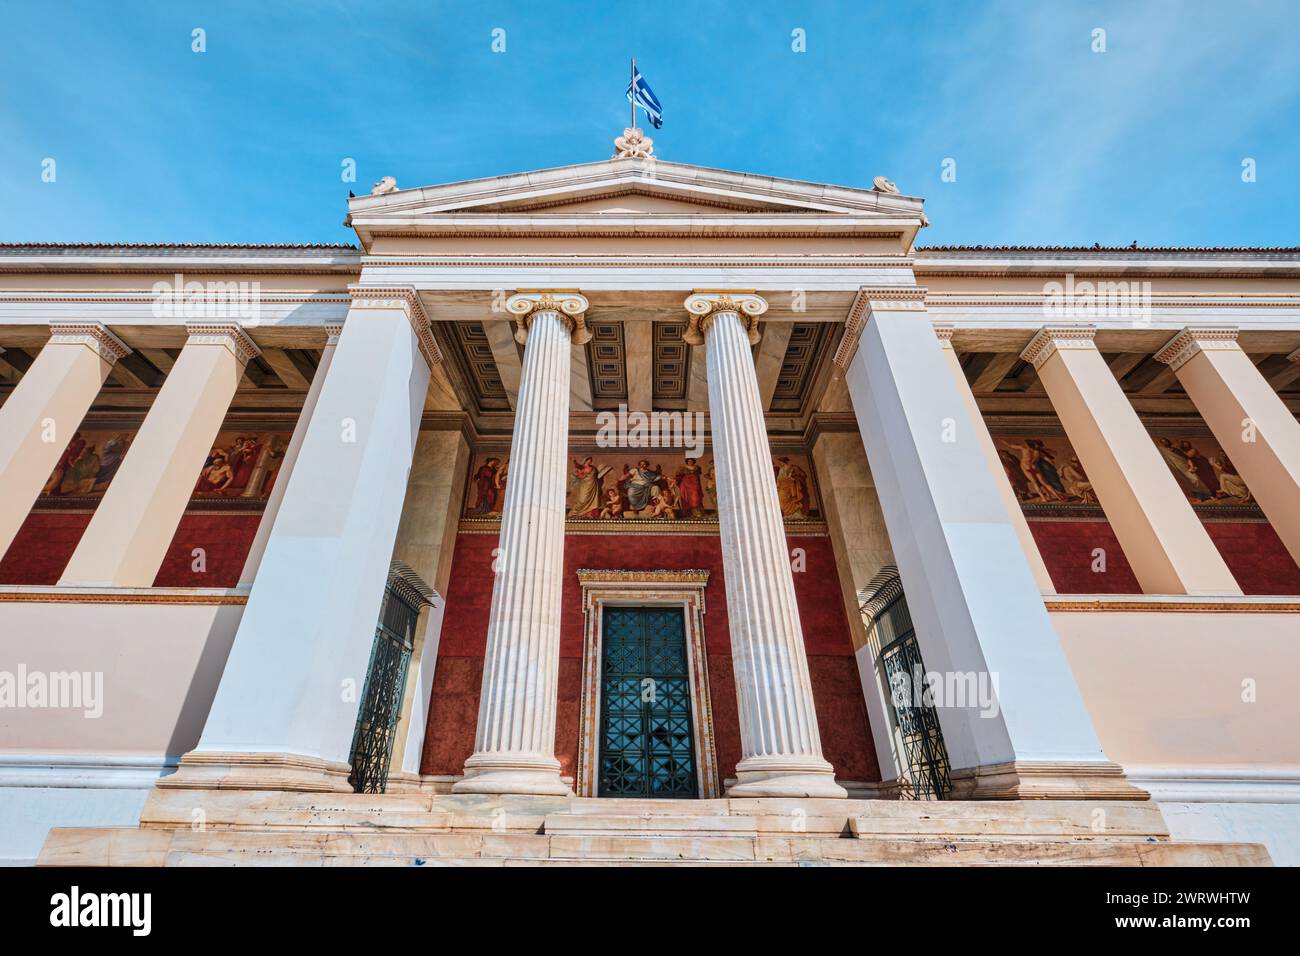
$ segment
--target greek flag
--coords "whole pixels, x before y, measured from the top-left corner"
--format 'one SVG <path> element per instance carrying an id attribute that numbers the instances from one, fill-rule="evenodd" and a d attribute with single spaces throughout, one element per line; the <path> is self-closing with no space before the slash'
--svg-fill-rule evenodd
<path id="1" fill-rule="evenodd" d="M 661 106 L 657 98 L 644 79 L 641 72 L 637 69 L 627 91 L 627 98 L 645 111 L 652 126 L 656 129 L 662 128 L 663 123 Z"/>

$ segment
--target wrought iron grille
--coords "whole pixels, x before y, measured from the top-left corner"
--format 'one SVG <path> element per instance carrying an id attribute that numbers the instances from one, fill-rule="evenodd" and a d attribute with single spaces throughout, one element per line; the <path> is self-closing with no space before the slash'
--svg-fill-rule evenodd
<path id="1" fill-rule="evenodd" d="M 924 665 L 907 604 L 896 571 L 894 579 L 878 591 L 874 606 L 863 604 L 864 613 L 870 613 L 870 626 L 880 650 L 878 660 L 885 676 L 890 708 L 901 739 L 907 761 L 906 772 L 907 781 L 902 794 L 905 799 L 934 800 L 946 799 L 951 790 L 949 762 L 936 710 L 925 698 Z"/>
<path id="2" fill-rule="evenodd" d="M 601 703 L 601 745 L 599 765 L 598 797 L 694 798 L 698 796 L 697 764 L 694 752 L 690 686 L 683 615 L 680 608 L 635 608 L 611 607 L 604 610 L 602 636 Z"/>
<path id="3" fill-rule="evenodd" d="M 349 779 L 355 792 L 383 793 L 386 788 L 396 729 L 400 718 L 408 669 L 413 651 L 416 625 L 422 604 L 427 603 L 412 585 L 399 577 L 389 576 L 374 639 L 351 751 L 352 772 Z"/>

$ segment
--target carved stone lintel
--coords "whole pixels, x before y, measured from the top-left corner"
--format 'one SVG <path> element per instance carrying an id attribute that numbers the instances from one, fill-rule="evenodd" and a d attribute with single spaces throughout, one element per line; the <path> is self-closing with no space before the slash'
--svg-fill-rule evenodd
<path id="1" fill-rule="evenodd" d="M 542 290 L 515 293 L 506 302 L 506 308 L 516 319 L 515 340 L 525 345 L 534 318 L 539 312 L 554 312 L 570 332 L 573 344 L 583 345 L 590 341 L 591 333 L 585 323 L 585 312 L 590 305 L 586 297 L 576 292 L 566 291 Z"/>
<path id="2" fill-rule="evenodd" d="M 1191 359 L 1202 351 L 1211 350 L 1240 350 L 1237 344 L 1238 330 L 1234 327 L 1217 326 L 1219 327 L 1189 327 L 1182 330 L 1152 356 L 1155 360 L 1169 365 L 1172 371 L 1176 372 Z"/>
<path id="3" fill-rule="evenodd" d="M 186 324 L 186 329 L 189 336 L 188 343 L 215 345 L 221 345 L 229 349 L 235 356 L 241 365 L 245 365 L 253 358 L 260 354 L 260 349 L 238 324 L 217 322 L 195 322 Z"/>
<path id="4" fill-rule="evenodd" d="M 57 344 L 83 344 L 95 351 L 104 361 L 111 365 L 121 358 L 130 353 L 131 349 L 101 323 L 87 322 L 70 322 L 52 321 L 50 325 L 51 334 L 50 343 Z"/>
<path id="5" fill-rule="evenodd" d="M 1057 350 L 1072 349 L 1096 349 L 1094 341 L 1096 326 L 1048 326 L 1039 330 L 1021 353 L 1021 358 L 1031 364 L 1037 371 Z"/>
<path id="6" fill-rule="evenodd" d="M 731 312 L 736 314 L 744 326 L 751 344 L 757 344 L 761 338 L 758 328 L 758 318 L 768 311 L 769 305 L 765 299 L 751 292 L 733 291 L 695 292 L 685 300 L 685 308 L 689 314 L 688 325 L 682 338 L 689 345 L 702 345 L 715 315 L 722 312 Z"/>

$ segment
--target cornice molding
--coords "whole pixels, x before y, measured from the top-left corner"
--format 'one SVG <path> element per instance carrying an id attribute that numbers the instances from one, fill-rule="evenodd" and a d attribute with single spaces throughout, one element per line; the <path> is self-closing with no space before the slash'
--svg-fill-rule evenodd
<path id="1" fill-rule="evenodd" d="M 1152 356 L 1155 360 L 1169 365 L 1171 370 L 1176 372 L 1197 354 L 1207 350 L 1228 351 L 1241 351 L 1237 341 L 1239 331 L 1236 327 L 1220 326 L 1218 327 L 1189 327 L 1179 332 Z"/>
<path id="2" fill-rule="evenodd" d="M 189 336 L 186 345 L 219 345 L 231 351 L 241 365 L 245 365 L 252 359 L 261 354 L 261 350 L 237 323 L 209 322 L 187 322 L 185 326 Z"/>
<path id="3" fill-rule="evenodd" d="M 1095 326 L 1048 326 L 1039 330 L 1021 353 L 1021 358 L 1030 364 L 1037 370 L 1054 354 L 1059 350 L 1070 349 L 1084 350 L 1088 349 L 1095 350 L 1094 338 L 1097 330 Z"/>
<path id="4" fill-rule="evenodd" d="M 51 332 L 50 344 L 81 344 L 89 348 L 111 366 L 132 351 L 126 344 L 101 323 L 52 321 L 49 325 Z"/>
<path id="5" fill-rule="evenodd" d="M 350 311 L 361 310 L 402 308 L 418 340 L 420 351 L 430 368 L 443 363 L 443 357 L 431 330 L 429 318 L 415 288 L 410 286 L 374 286 L 357 285 L 348 287 L 352 302 Z"/>
<path id="6" fill-rule="evenodd" d="M 593 585 L 638 583 L 659 585 L 667 584 L 706 586 L 711 573 L 705 569 L 633 571 L 614 569 L 599 569 L 579 568 L 576 573 L 579 580 L 584 587 Z"/>

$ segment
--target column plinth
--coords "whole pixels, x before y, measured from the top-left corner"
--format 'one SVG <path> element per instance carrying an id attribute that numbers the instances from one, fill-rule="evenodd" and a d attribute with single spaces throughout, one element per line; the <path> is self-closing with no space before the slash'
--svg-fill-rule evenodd
<path id="1" fill-rule="evenodd" d="M 465 776 L 452 787 L 456 793 L 510 793 L 569 795 L 572 791 L 560 778 L 555 742 L 563 562 L 571 345 L 585 331 L 581 318 L 588 300 L 574 293 L 527 293 L 510 297 L 506 308 L 518 318 L 518 337 L 525 349 L 511 448 L 510 473 L 503 510 L 488 631 L 474 754 L 465 763 Z"/>
<path id="2" fill-rule="evenodd" d="M 823 758 L 799 614 L 751 347 L 757 335 L 757 318 L 767 310 L 767 302 L 754 294 L 693 294 L 685 303 L 692 316 L 690 338 L 703 335 L 706 347 L 710 416 L 728 611 L 742 743 L 742 759 L 736 766 L 737 783 L 727 793 L 737 797 L 846 797 L 846 791 L 835 783 L 833 767 Z"/>

